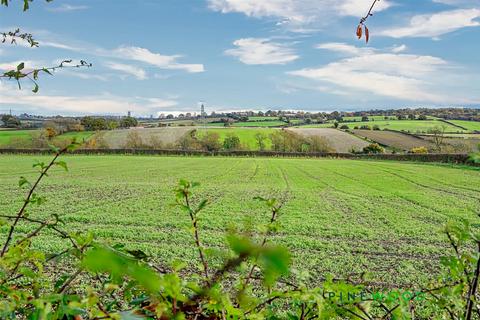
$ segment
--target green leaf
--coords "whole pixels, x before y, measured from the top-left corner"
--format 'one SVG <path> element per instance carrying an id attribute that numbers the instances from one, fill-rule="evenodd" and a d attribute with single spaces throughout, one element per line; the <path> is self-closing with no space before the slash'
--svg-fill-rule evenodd
<path id="1" fill-rule="evenodd" d="M 67 163 L 64 161 L 59 161 L 55 162 L 55 165 L 59 166 L 63 168 L 64 168 L 65 171 L 68 171 Z"/>
<path id="2" fill-rule="evenodd" d="M 24 69 L 25 65 L 23 62 L 21 63 L 17 66 L 17 71 L 20 71 Z"/>
<path id="3" fill-rule="evenodd" d="M 32 92 L 34 93 L 37 93 L 39 91 L 39 87 L 37 83 L 36 82 L 33 90 L 32 88 Z"/>
<path id="4" fill-rule="evenodd" d="M 103 272 L 110 274 L 115 283 L 122 283 L 125 276 L 129 277 L 146 290 L 152 293 L 158 292 L 161 288 L 161 281 L 159 275 L 147 266 L 128 256 L 111 248 L 98 246 L 93 249 L 89 250 L 83 260 L 83 265 L 89 270 L 94 273 Z"/>
<path id="5" fill-rule="evenodd" d="M 19 182 L 19 187 L 22 187 L 27 184 L 28 185 L 30 186 L 31 185 L 29 181 L 24 177 L 22 177 L 24 176 L 20 177 Z"/>

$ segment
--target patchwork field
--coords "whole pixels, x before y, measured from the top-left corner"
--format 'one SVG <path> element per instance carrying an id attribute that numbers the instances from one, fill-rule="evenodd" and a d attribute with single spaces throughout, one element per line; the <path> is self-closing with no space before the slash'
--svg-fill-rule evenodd
<path id="1" fill-rule="evenodd" d="M 464 133 L 465 130 L 438 120 L 424 120 L 426 121 L 418 120 L 378 120 L 374 121 L 362 122 L 360 121 L 356 122 L 340 123 L 339 126 L 347 125 L 350 129 L 354 129 L 354 127 L 359 127 L 365 125 L 372 127 L 375 125 L 379 126 L 380 129 L 386 129 L 398 131 L 404 131 L 412 133 L 425 133 L 429 130 L 437 126 L 445 126 L 446 132 L 453 133 Z M 313 128 L 315 127 L 326 128 L 334 126 L 330 123 L 326 123 L 324 124 L 317 124 L 305 126 Z"/>
<path id="2" fill-rule="evenodd" d="M 374 141 L 387 146 L 407 151 L 417 147 L 423 147 L 430 148 L 432 144 L 430 141 L 419 138 L 414 137 L 410 135 L 399 132 L 389 131 L 367 130 L 354 130 L 355 135 L 357 135 Z"/>
<path id="3" fill-rule="evenodd" d="M 71 172 L 55 169 L 38 191 L 49 199 L 44 206 L 34 207 L 30 212 L 32 218 L 55 212 L 62 216 L 68 230 L 92 231 L 108 243 L 123 243 L 129 248 L 140 248 L 154 256 L 158 263 L 165 264 L 178 256 L 192 262 L 196 254 L 188 229 L 189 219 L 185 213 L 171 206 L 174 201 L 173 189 L 180 178 L 201 182 L 196 199 L 207 198 L 212 202 L 201 217 L 202 240 L 211 248 L 225 247 L 224 233 L 230 224 L 240 228 L 245 224 L 255 225 L 268 219 L 268 214 L 261 204 L 254 200 L 253 196 L 275 197 L 285 200 L 280 234 L 271 240 L 289 248 L 293 254 L 294 265 L 301 270 L 309 270 L 314 285 L 330 272 L 340 276 L 369 270 L 373 272 L 372 283 L 384 287 L 395 285 L 409 287 L 434 276 L 440 257 L 446 254 L 447 240 L 441 232 L 443 224 L 449 219 L 478 221 L 477 213 L 480 209 L 480 171 L 470 168 L 441 165 L 367 161 L 247 158 L 148 157 L 130 156 L 66 156 Z M 14 213 L 21 204 L 23 192 L 18 189 L 18 176 L 36 177 L 31 163 L 44 157 L 1 155 L 0 160 L 0 211 L 6 214 Z M 34 244 L 51 250 L 63 248 L 64 243 L 45 234 Z M 0 232 L 5 237 L 7 228 L 2 226 Z M 29 228 L 22 225 L 23 232 L 29 232 Z"/>
<path id="4" fill-rule="evenodd" d="M 359 138 L 345 132 L 339 130 L 327 128 L 317 128 L 303 129 L 295 128 L 288 130 L 301 134 L 305 136 L 317 136 L 325 138 L 328 142 L 331 147 L 336 151 L 333 152 L 346 153 L 350 152 L 353 150 L 359 151 L 366 147 L 369 143 Z"/>
<path id="5" fill-rule="evenodd" d="M 462 127 L 470 131 L 480 131 L 480 122 L 474 121 L 453 120 L 449 120 L 449 122 Z"/>

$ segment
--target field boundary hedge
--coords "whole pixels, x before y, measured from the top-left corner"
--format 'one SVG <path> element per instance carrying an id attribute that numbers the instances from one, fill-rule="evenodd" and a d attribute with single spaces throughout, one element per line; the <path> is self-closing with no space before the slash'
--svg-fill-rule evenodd
<path id="1" fill-rule="evenodd" d="M 189 150 L 155 150 L 147 149 L 143 150 L 137 149 L 79 149 L 71 153 L 82 155 L 118 155 L 122 154 L 135 155 L 169 155 L 192 156 L 223 156 L 264 157 L 325 158 L 358 159 L 390 160 L 395 161 L 430 162 L 452 163 L 461 164 L 468 164 L 468 154 L 363 154 L 341 153 L 312 153 L 290 152 L 262 151 L 211 151 Z M 50 153 L 50 149 L 0 149 L 0 154 L 45 154 Z"/>

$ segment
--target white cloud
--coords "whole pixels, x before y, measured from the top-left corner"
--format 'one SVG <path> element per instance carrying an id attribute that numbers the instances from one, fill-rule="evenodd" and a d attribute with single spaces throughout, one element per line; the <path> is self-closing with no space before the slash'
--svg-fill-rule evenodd
<path id="1" fill-rule="evenodd" d="M 340 50 L 338 44 L 324 44 L 321 48 L 342 52 L 350 52 L 352 56 L 328 64 L 319 68 L 307 68 L 290 72 L 288 74 L 305 78 L 320 83 L 325 83 L 339 87 L 343 90 L 348 89 L 351 97 L 367 94 L 377 96 L 388 97 L 404 101 L 427 102 L 443 104 L 448 103 L 469 103 L 473 100 L 464 97 L 460 92 L 445 94 L 445 86 L 449 84 L 438 82 L 443 80 L 447 82 L 452 75 L 449 64 L 444 60 L 438 57 L 407 54 L 384 53 L 377 50 L 365 55 L 362 51 L 356 52 L 355 48 L 348 48 L 346 44 L 344 49 Z"/>
<path id="2" fill-rule="evenodd" d="M 24 106 L 28 106 L 28 111 L 45 114 L 124 114 L 128 111 L 132 111 L 138 114 L 147 115 L 158 112 L 164 109 L 177 106 L 177 101 L 171 99 L 151 98 L 136 98 L 115 96 L 110 94 L 104 94 L 96 96 L 76 96 L 54 95 L 48 95 L 40 93 L 35 94 L 28 90 L 19 90 L 9 85 L 0 82 L 0 93 L 2 97 L 0 100 L 0 105 L 3 104 L 13 106 L 17 105 Z"/>
<path id="3" fill-rule="evenodd" d="M 319 44 L 315 46 L 315 48 L 328 50 L 345 54 L 350 55 L 359 55 L 370 54 L 374 53 L 374 49 L 369 47 L 363 47 L 361 48 L 343 43 L 322 43 L 324 44 Z"/>
<path id="4" fill-rule="evenodd" d="M 412 17 L 408 24 L 405 26 L 388 29 L 381 32 L 382 35 L 395 38 L 412 37 L 436 37 L 467 27 L 473 27 L 480 26 L 480 21 L 477 20 L 480 18 L 480 9 L 458 9 L 454 10 L 444 11 L 439 13 L 419 15 Z"/>
<path id="5" fill-rule="evenodd" d="M 236 57 L 245 64 L 252 65 L 285 64 L 296 60 L 300 57 L 295 54 L 294 50 L 290 48 L 286 45 L 270 41 L 269 39 L 259 38 L 246 38 L 237 40 L 233 44 L 238 48 L 226 50 L 225 54 Z"/>
<path id="6" fill-rule="evenodd" d="M 276 19 L 283 25 L 300 31 L 304 30 L 301 26 L 306 25 L 325 24 L 334 16 L 351 16 L 360 17 L 366 14 L 366 12 L 371 4 L 371 0 L 276 0 L 272 1 L 266 0 L 208 0 L 208 4 L 210 9 L 224 13 L 241 13 L 250 17 L 261 18 L 271 18 Z M 391 6 L 391 2 L 384 0 L 376 4 L 375 13 L 384 10 Z"/>
<path id="7" fill-rule="evenodd" d="M 62 5 L 55 7 L 51 7 L 47 8 L 48 11 L 55 12 L 70 12 L 74 11 L 85 10 L 89 8 L 88 6 L 80 5 L 74 5 L 66 4 L 62 4 Z"/>
<path id="8" fill-rule="evenodd" d="M 133 76 L 139 80 L 144 80 L 148 78 L 145 70 L 141 68 L 135 66 L 119 63 L 113 62 L 109 62 L 105 64 L 106 67 L 113 70 L 122 72 L 129 75 Z"/>
<path id="9" fill-rule="evenodd" d="M 145 48 L 129 46 L 123 46 L 113 50 L 113 54 L 109 53 L 109 51 L 101 50 L 104 55 L 120 58 L 120 59 L 133 60 L 146 63 L 157 67 L 162 69 L 177 70 L 182 70 L 191 73 L 199 73 L 205 71 L 203 64 L 183 64 L 176 61 L 183 56 L 179 55 L 164 55 L 157 53 L 152 52 Z"/>
<path id="10" fill-rule="evenodd" d="M 407 46 L 403 44 L 404 45 L 395 46 L 390 50 L 394 53 L 400 53 L 405 51 L 409 48 Z"/>

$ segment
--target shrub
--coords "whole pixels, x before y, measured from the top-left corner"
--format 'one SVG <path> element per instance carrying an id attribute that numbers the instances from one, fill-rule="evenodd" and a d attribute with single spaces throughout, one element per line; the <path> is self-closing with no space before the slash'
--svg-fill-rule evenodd
<path id="1" fill-rule="evenodd" d="M 144 144 L 141 136 L 138 130 L 129 130 L 128 134 L 127 135 L 125 144 L 125 148 L 132 149 L 140 149 L 145 147 L 145 144 Z"/>
<path id="2" fill-rule="evenodd" d="M 196 137 L 196 130 L 192 130 L 186 134 L 181 137 L 178 141 L 178 147 L 182 150 L 195 150 L 200 148 L 199 144 Z"/>
<path id="3" fill-rule="evenodd" d="M 348 130 L 349 128 L 349 126 L 347 125 L 343 125 L 339 128 L 343 130 Z"/>
<path id="4" fill-rule="evenodd" d="M 239 137 L 233 134 L 228 134 L 225 138 L 223 142 L 223 148 L 226 150 L 239 150 L 241 145 Z"/>
<path id="5" fill-rule="evenodd" d="M 377 125 L 375 125 L 371 128 L 374 130 L 379 131 L 380 129 L 381 128 Z"/>
<path id="6" fill-rule="evenodd" d="M 255 135 L 255 137 L 256 143 L 260 151 L 261 151 L 265 150 L 266 146 L 265 141 L 267 138 L 267 137 L 264 133 L 258 132 Z"/>
<path id="7" fill-rule="evenodd" d="M 335 152 L 335 151 L 330 145 L 327 139 L 323 137 L 317 136 L 311 136 L 306 139 L 307 152 L 320 152 L 322 153 Z"/>
<path id="8" fill-rule="evenodd" d="M 413 148 L 409 151 L 409 153 L 418 154 L 426 154 L 428 153 L 428 149 L 426 147 L 422 146 L 421 147 L 417 147 Z"/>
<path id="9" fill-rule="evenodd" d="M 207 131 L 206 133 L 201 136 L 198 140 L 199 144 L 203 150 L 210 151 L 217 151 L 221 149 L 220 137 L 218 133 L 214 132 Z"/>
<path id="10" fill-rule="evenodd" d="M 272 143 L 272 150 L 276 151 L 287 152 L 300 152 L 305 151 L 304 146 L 306 143 L 306 139 L 302 136 L 294 132 L 288 130 L 282 129 L 283 130 L 278 130 L 273 133 L 269 136 Z"/>
<path id="11" fill-rule="evenodd" d="M 363 130 L 371 130 L 371 127 L 368 125 L 363 125 L 358 129 Z"/>
<path id="12" fill-rule="evenodd" d="M 384 148 L 380 146 L 380 145 L 376 143 L 373 143 L 369 145 L 368 146 L 363 148 L 363 152 L 369 154 L 375 154 L 384 153 Z"/>

